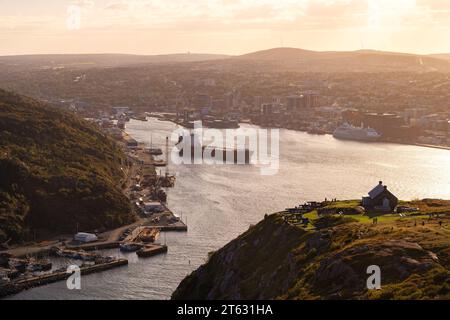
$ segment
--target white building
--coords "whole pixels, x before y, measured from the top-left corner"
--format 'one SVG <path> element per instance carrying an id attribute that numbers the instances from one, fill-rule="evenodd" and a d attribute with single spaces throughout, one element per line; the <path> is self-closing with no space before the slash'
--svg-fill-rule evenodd
<path id="1" fill-rule="evenodd" d="M 74 237 L 74 240 L 77 241 L 84 243 L 86 243 L 93 242 L 98 240 L 98 237 L 94 234 L 79 232 L 81 233 L 77 233 Z"/>

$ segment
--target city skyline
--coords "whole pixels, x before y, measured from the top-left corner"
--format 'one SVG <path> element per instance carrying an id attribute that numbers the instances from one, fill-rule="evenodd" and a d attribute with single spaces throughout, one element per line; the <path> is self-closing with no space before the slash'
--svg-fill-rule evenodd
<path id="1" fill-rule="evenodd" d="M 347 51 L 365 49 L 425 54 L 450 52 L 450 2 L 434 0 L 400 0 L 396 1 L 380 0 L 286 0 L 277 1 L 229 0 L 196 1 L 176 0 L 171 2 L 156 0 L 85 0 L 67 1 L 43 0 L 31 2 L 20 0 L 14 2 L 0 1 L 2 9 L 0 16 L 0 55 L 60 53 L 107 53 L 156 54 L 189 52 L 237 55 L 275 47 L 293 47 L 321 51 Z"/>

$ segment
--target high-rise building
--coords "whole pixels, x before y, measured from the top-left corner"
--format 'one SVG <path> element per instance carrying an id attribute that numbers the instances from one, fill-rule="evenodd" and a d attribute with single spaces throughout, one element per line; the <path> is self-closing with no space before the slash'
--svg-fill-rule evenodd
<path id="1" fill-rule="evenodd" d="M 302 96 L 296 95 L 291 95 L 286 98 L 286 108 L 287 112 L 291 113 L 299 111 L 300 108 L 301 110 L 302 104 L 302 100 L 303 100 Z"/>
<path id="2" fill-rule="evenodd" d="M 254 108 L 257 109 L 261 108 L 261 106 L 263 103 L 263 97 L 261 96 L 254 96 L 253 103 Z"/>
<path id="3" fill-rule="evenodd" d="M 234 89 L 230 92 L 225 94 L 224 100 L 225 98 L 225 103 L 226 109 L 230 110 L 235 109 L 239 109 L 240 101 L 240 94 L 238 90 Z"/>
<path id="4" fill-rule="evenodd" d="M 291 113 L 294 112 L 298 112 L 306 110 L 304 109 L 309 109 L 314 108 L 319 106 L 319 95 L 313 92 L 307 92 L 300 95 L 291 95 L 286 97 L 286 110 Z"/>
<path id="5" fill-rule="evenodd" d="M 273 113 L 273 104 L 271 103 L 263 103 L 261 106 L 261 113 L 264 115 L 268 115 Z"/>
<path id="6" fill-rule="evenodd" d="M 306 108 L 314 108 L 319 106 L 319 96 L 317 93 L 311 92 L 305 92 L 307 93 L 303 93 L 304 101 L 305 99 L 305 104 Z"/>

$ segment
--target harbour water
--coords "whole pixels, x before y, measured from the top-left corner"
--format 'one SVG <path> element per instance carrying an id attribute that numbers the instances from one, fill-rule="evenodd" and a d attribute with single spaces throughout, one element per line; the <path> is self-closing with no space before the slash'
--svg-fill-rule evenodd
<path id="1" fill-rule="evenodd" d="M 328 135 L 322 136 L 287 130 L 280 130 L 280 166 L 278 174 L 273 176 L 261 176 L 258 166 L 234 165 L 222 165 L 170 166 L 170 171 L 177 174 L 176 186 L 168 191 L 168 206 L 188 224 L 188 233 L 166 233 L 166 239 L 169 250 L 168 254 L 140 260 L 135 254 L 122 254 L 117 250 L 109 250 L 108 254 L 126 257 L 130 261 L 128 266 L 101 273 L 89 275 L 82 278 L 82 290 L 69 292 L 64 282 L 28 290 L 10 298 L 15 299 L 168 299 L 182 279 L 204 262 L 209 252 L 216 250 L 262 219 L 264 214 L 279 211 L 307 200 L 321 200 L 325 198 L 352 199 L 360 198 L 381 180 L 401 199 L 429 198 L 450 198 L 450 151 L 413 146 L 379 143 L 363 143 L 337 140 Z M 164 140 L 177 126 L 172 123 L 150 119 L 147 123 L 133 120 L 127 124 L 127 132 L 139 141 L 164 149 Z"/>

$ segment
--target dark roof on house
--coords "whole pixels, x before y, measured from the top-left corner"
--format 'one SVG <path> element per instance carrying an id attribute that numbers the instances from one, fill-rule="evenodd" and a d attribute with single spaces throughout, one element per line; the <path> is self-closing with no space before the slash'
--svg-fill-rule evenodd
<path id="1" fill-rule="evenodd" d="M 385 185 L 384 187 L 382 181 L 380 181 L 378 185 L 369 192 L 369 197 L 372 199 L 376 198 L 379 195 L 386 189 Z"/>

